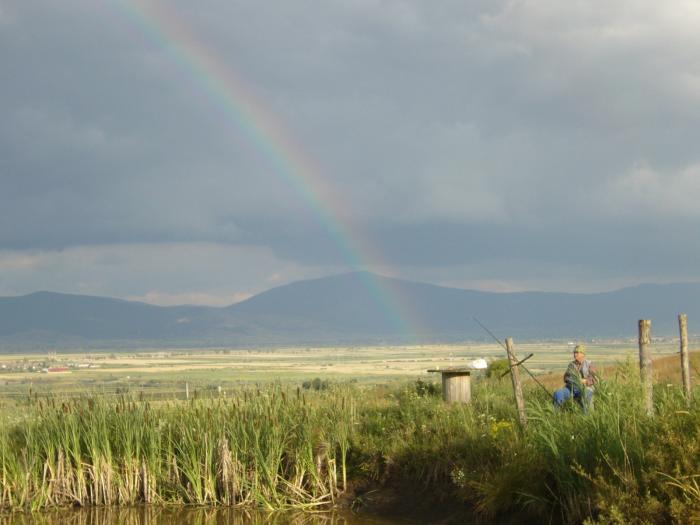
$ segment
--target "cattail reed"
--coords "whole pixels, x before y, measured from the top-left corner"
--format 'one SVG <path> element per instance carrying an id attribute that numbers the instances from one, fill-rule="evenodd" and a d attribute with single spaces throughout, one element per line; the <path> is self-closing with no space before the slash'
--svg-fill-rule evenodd
<path id="1" fill-rule="evenodd" d="M 79 505 L 127 505 L 155 503 L 233 505 L 247 505 L 270 509 L 317 506 L 335 499 L 344 487 L 338 487 L 335 469 L 337 451 L 347 452 L 335 432 L 335 428 L 347 428 L 345 411 L 328 411 L 326 401 L 308 405 L 304 395 L 290 395 L 278 384 L 266 390 L 245 391 L 231 397 L 208 400 L 199 396 L 184 402 L 152 403 L 124 394 L 114 402 L 98 397 L 35 404 L 29 408 L 29 417 L 14 425 L 0 428 L 0 508 L 16 508 Z M 321 427 L 325 429 L 323 440 L 312 431 Z M 314 457 L 313 451 L 321 452 L 321 457 Z"/>

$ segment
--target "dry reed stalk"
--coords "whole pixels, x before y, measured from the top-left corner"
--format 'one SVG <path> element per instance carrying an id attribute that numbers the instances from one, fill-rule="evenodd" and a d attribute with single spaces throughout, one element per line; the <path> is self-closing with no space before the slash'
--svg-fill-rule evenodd
<path id="1" fill-rule="evenodd" d="M 66 470 L 65 459 L 63 451 L 59 449 L 58 453 L 58 457 L 54 479 L 55 479 L 56 489 L 57 494 L 61 497 L 65 497 L 68 493 L 68 481 L 66 478 Z"/>
<path id="2" fill-rule="evenodd" d="M 141 466 L 141 473 L 142 501 L 146 503 L 151 503 L 150 479 L 148 470 L 144 459 Z"/>
<path id="3" fill-rule="evenodd" d="M 227 439 L 223 437 L 219 439 L 218 446 L 217 484 L 219 499 L 226 504 L 235 503 L 235 492 L 234 467 L 232 458 Z"/>
<path id="4" fill-rule="evenodd" d="M 105 461 L 103 463 L 102 474 L 104 497 L 105 503 L 109 505 L 113 504 L 114 500 L 113 487 L 112 481 L 113 477 L 113 467 L 109 462 Z"/>
<path id="5" fill-rule="evenodd" d="M 338 492 L 337 487 L 337 480 L 336 463 L 335 459 L 328 459 L 327 464 L 328 478 L 329 490 L 332 502 L 335 503 L 335 496 Z"/>
<path id="6" fill-rule="evenodd" d="M 86 468 L 90 482 L 88 484 L 88 491 L 87 504 L 99 504 L 98 474 L 94 465 L 88 465 Z"/>
<path id="7" fill-rule="evenodd" d="M 52 492 L 53 484 L 53 474 L 50 463 L 48 458 L 44 463 L 43 469 L 42 482 L 42 487 L 45 487 L 45 495 L 49 504 L 53 504 Z"/>
<path id="8" fill-rule="evenodd" d="M 88 503 L 100 505 L 109 505 L 112 503 L 111 484 L 111 465 L 102 457 L 98 457 L 93 462 L 93 464 L 86 467 L 89 476 L 92 481 L 90 488 L 90 493 L 88 497 Z"/>
<path id="9" fill-rule="evenodd" d="M 317 444 L 314 455 L 315 457 L 316 472 L 318 477 L 322 478 L 327 466 L 328 458 L 328 454 L 329 444 L 324 441 Z"/>
<path id="10" fill-rule="evenodd" d="M 173 485 L 177 484 L 179 480 L 179 471 L 177 461 L 177 459 L 175 455 L 173 455 L 172 460 L 170 464 L 170 479 Z"/>
<path id="11" fill-rule="evenodd" d="M 120 500 L 125 504 L 133 504 L 139 501 L 141 482 L 141 475 L 139 466 L 137 460 L 133 459 L 125 462 L 122 471 L 122 483 L 120 493 Z"/>

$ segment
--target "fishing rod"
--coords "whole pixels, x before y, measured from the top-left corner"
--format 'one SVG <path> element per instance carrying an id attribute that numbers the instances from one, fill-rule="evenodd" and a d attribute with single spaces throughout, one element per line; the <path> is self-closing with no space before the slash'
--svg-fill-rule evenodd
<path id="1" fill-rule="evenodd" d="M 553 395 L 530 371 L 526 366 L 522 363 L 534 355 L 530 353 L 530 355 L 518 362 L 512 365 L 511 366 L 509 362 L 509 372 L 516 366 L 520 366 L 547 394 L 550 398 Z M 508 353 L 508 351 L 504 344 L 484 325 L 474 316 L 473 320 L 483 329 Z"/>

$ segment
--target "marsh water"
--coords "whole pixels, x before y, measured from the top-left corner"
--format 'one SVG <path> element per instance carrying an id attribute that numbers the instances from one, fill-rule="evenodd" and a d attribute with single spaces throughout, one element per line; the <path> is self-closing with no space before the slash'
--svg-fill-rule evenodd
<path id="1" fill-rule="evenodd" d="M 415 522 L 403 519 L 391 519 L 355 514 L 349 511 L 305 512 L 294 511 L 270 513 L 260 512 L 251 512 L 232 508 L 154 507 L 138 507 L 136 508 L 90 508 L 50 510 L 33 513 L 16 512 L 10 513 L 0 513 L 0 525 L 134 525 L 263 525 L 407 525 Z"/>

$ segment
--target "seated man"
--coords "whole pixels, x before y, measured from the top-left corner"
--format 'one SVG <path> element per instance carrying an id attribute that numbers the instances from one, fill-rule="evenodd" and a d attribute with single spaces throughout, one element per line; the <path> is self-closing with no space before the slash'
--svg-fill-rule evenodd
<path id="1" fill-rule="evenodd" d="M 594 386 L 597 380 L 595 370 L 591 362 L 585 359 L 585 348 L 582 344 L 576 346 L 574 350 L 574 360 L 568 366 L 564 376 L 565 387 L 554 392 L 554 402 L 556 406 L 561 407 L 571 396 L 586 410 L 592 403 Z"/>

